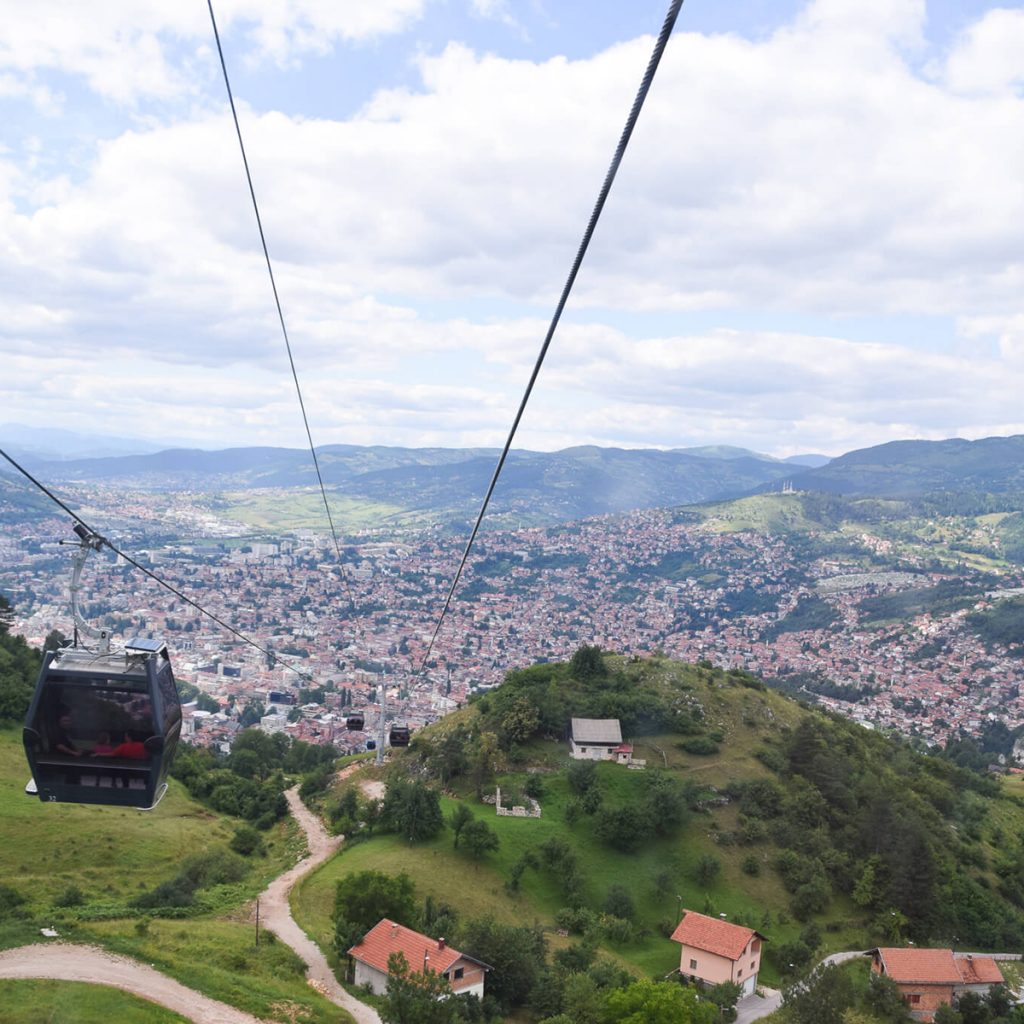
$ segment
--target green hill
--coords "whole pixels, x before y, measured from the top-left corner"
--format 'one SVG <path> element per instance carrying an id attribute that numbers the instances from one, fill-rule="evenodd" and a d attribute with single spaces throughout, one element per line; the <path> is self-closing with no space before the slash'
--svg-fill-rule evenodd
<path id="1" fill-rule="evenodd" d="M 449 940 L 472 955 L 480 919 L 541 927 L 556 958 L 599 956 L 646 977 L 662 977 L 678 965 L 677 947 L 667 939 L 682 906 L 715 914 L 758 928 L 769 938 L 764 981 L 774 982 L 831 950 L 899 942 L 949 942 L 1012 950 L 1024 942 L 1024 799 L 1015 783 L 999 783 L 766 689 L 757 678 L 658 658 L 626 660 L 583 649 L 572 665 L 535 665 L 512 673 L 500 688 L 417 735 L 406 753 L 394 755 L 387 778 L 390 788 L 427 785 L 441 791 L 440 807 L 446 819 L 461 808 L 496 834 L 498 849 L 474 856 L 447 826 L 421 842 L 382 832 L 349 844 L 293 894 L 294 913 L 324 947 L 334 937 L 333 896 L 337 881 L 370 869 L 409 875 L 419 900 L 444 908 Z M 581 779 L 589 770 L 571 761 L 563 738 L 570 717 L 619 718 L 643 772 L 610 763 L 598 764 L 590 781 Z M 504 792 L 504 803 L 521 802 L 524 789 L 540 793 L 541 819 L 499 817 L 476 793 Z M 346 788 L 327 797 L 327 811 L 342 819 L 362 800 L 357 817 L 367 817 L 367 803 Z"/>

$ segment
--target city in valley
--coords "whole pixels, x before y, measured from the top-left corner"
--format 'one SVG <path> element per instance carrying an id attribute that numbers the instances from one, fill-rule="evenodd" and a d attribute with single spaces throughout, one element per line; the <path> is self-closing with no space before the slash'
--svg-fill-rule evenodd
<path id="1" fill-rule="evenodd" d="M 362 749 L 378 727 L 380 686 L 386 688 L 386 717 L 418 728 L 462 704 L 472 692 L 499 684 L 508 671 L 543 660 L 567 660 L 582 643 L 627 656 L 666 655 L 746 671 L 875 728 L 893 730 L 934 743 L 959 735 L 977 735 L 997 721 L 1013 729 L 1024 722 L 1022 646 L 985 631 L 986 614 L 1024 587 L 1024 569 L 1005 564 L 995 574 L 979 556 L 945 560 L 885 529 L 847 530 L 840 535 L 745 528 L 706 511 L 650 509 L 554 526 L 482 533 L 425 665 L 426 650 L 465 543 L 464 536 L 436 531 L 348 534 L 340 562 L 328 532 L 256 532 L 186 493 L 158 494 L 83 487 L 77 494 L 83 518 L 96 524 L 117 520 L 116 544 L 181 593 L 258 645 L 251 646 L 108 551 L 92 557 L 83 577 L 85 614 L 121 639 L 148 634 L 166 639 L 187 694 L 200 693 L 186 708 L 186 734 L 195 743 L 225 746 L 241 726 L 253 724 L 345 750 Z M 15 608 L 14 630 L 40 646 L 52 629 L 72 633 L 68 593 L 71 549 L 54 542 L 74 539 L 69 519 L 10 516 L 0 541 L 0 589 Z M 345 715 L 354 710 L 366 714 L 366 733 L 348 732 Z M 923 533 L 938 537 L 948 527 L 938 520 L 923 525 Z M 776 495 L 770 500 L 798 502 L 800 495 Z"/>

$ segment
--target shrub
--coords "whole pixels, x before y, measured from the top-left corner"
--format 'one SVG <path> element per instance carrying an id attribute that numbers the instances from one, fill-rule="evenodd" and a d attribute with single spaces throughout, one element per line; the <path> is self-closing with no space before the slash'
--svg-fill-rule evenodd
<path id="1" fill-rule="evenodd" d="M 715 754 L 719 752 L 719 746 L 711 737 L 704 735 L 698 735 L 683 740 L 679 743 L 679 747 L 686 752 L 692 754 L 702 756 L 707 756 Z"/>
<path id="2" fill-rule="evenodd" d="M 70 908 L 82 905 L 85 901 L 85 897 L 82 891 L 76 885 L 71 885 L 62 892 L 54 901 L 54 906 L 62 908 Z"/>
<path id="3" fill-rule="evenodd" d="M 244 824 L 237 827 L 229 845 L 234 852 L 243 856 L 250 856 L 254 854 L 262 856 L 266 854 L 266 846 L 260 834 L 254 827 Z"/>

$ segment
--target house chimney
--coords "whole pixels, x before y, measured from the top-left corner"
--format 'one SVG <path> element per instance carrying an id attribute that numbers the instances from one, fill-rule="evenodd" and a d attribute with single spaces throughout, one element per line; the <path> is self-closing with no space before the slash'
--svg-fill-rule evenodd
<path id="1" fill-rule="evenodd" d="M 437 946 L 438 950 L 444 950 L 446 947 L 446 941 L 444 937 L 440 937 L 437 942 Z"/>
<path id="2" fill-rule="evenodd" d="M 397 937 L 398 933 L 398 926 L 396 923 L 392 923 L 392 938 Z"/>

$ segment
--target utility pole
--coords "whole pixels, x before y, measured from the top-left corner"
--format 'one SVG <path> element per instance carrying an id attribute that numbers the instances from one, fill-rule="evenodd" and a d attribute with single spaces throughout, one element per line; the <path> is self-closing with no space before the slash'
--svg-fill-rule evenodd
<path id="1" fill-rule="evenodd" d="M 259 897 L 257 897 L 256 902 L 255 932 L 255 944 L 258 949 L 259 946 L 259 924 L 260 902 Z"/>
<path id="2" fill-rule="evenodd" d="M 386 690 L 386 685 L 382 682 L 379 688 L 379 698 L 380 714 L 379 723 L 378 740 L 375 758 L 375 764 L 379 766 L 383 764 L 384 756 L 385 732 Z"/>

